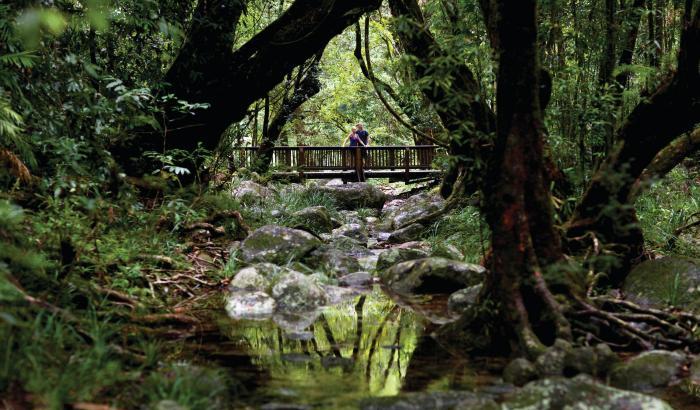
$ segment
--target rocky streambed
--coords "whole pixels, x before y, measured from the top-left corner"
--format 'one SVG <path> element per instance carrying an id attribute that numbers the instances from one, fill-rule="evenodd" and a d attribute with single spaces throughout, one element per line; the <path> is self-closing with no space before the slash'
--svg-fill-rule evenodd
<path id="1" fill-rule="evenodd" d="M 321 205 L 294 212 L 291 226 L 266 225 L 253 231 L 230 251 L 241 263 L 223 299 L 215 330 L 217 343 L 204 343 L 196 348 L 229 369 L 242 386 L 236 395 L 242 408 L 283 409 L 327 408 L 402 409 L 660 409 L 695 407 L 693 372 L 700 372 L 700 366 L 692 366 L 693 358 L 681 352 L 652 351 L 623 361 L 605 345 L 575 348 L 560 340 L 536 361 L 470 358 L 430 336 L 439 326 L 457 319 L 462 311 L 475 301 L 486 271 L 481 266 L 464 262 L 465 257 L 453 246 L 434 246 L 419 239 L 426 228 L 398 229 L 418 216 L 438 209 L 444 204 L 437 195 L 421 194 L 404 199 L 393 199 L 377 187 L 366 184 L 329 185 L 305 188 L 329 193 L 344 211 L 334 217 Z M 257 197 L 264 188 L 248 185 L 244 194 Z"/>

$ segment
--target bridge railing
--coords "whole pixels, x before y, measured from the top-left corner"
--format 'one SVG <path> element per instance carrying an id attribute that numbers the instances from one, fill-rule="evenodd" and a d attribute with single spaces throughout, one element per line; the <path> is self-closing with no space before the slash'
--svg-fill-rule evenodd
<path id="1" fill-rule="evenodd" d="M 433 167 L 433 161 L 438 154 L 439 146 L 429 145 L 419 146 L 380 146 L 358 147 L 318 146 L 274 147 L 273 151 L 271 167 L 276 170 L 298 171 L 302 177 L 304 172 L 327 171 L 354 171 L 361 173 L 374 170 L 392 171 L 428 170 Z M 258 147 L 248 147 L 235 150 L 233 160 L 235 168 L 250 167 L 255 158 Z"/>

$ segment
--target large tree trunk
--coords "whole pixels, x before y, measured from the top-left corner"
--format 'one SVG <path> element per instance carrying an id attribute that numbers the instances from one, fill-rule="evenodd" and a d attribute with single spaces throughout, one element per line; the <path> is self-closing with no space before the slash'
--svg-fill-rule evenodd
<path id="1" fill-rule="evenodd" d="M 178 149 L 192 151 L 200 144 L 207 149 L 215 149 L 222 134 L 231 124 L 243 118 L 250 104 L 263 97 L 289 73 L 326 46 L 329 41 L 360 18 L 362 14 L 379 8 L 381 0 L 334 1 L 296 0 L 280 17 L 234 52 L 232 48 L 232 37 L 235 32 L 235 25 L 245 2 L 240 0 L 209 0 L 200 2 L 195 13 L 196 17 L 190 35 L 183 50 L 167 76 L 177 98 L 192 103 L 205 103 L 209 105 L 208 109 L 197 111 L 195 115 L 183 115 L 172 109 L 166 112 L 162 133 L 148 133 L 138 141 L 138 147 L 129 153 L 141 152 L 145 149 Z"/>
<path id="2" fill-rule="evenodd" d="M 536 355 L 544 349 L 541 340 L 551 341 L 556 336 L 570 338 L 570 329 L 561 309 L 546 284 L 547 268 L 563 258 L 558 233 L 554 230 L 549 182 L 544 161 L 544 134 L 538 83 L 536 0 L 520 0 L 516 2 L 504 0 L 497 3 L 498 44 L 499 48 L 497 135 L 493 156 L 490 160 L 484 194 L 489 206 L 485 213 L 492 232 L 492 252 L 485 292 L 498 301 L 502 318 L 506 327 L 510 327 L 521 351 L 532 356 Z"/>
<path id="3" fill-rule="evenodd" d="M 267 172 L 271 163 L 273 154 L 273 149 L 277 143 L 282 133 L 284 127 L 292 117 L 294 113 L 299 107 L 313 96 L 319 93 L 321 89 L 321 84 L 319 79 L 321 51 L 313 58 L 308 70 L 303 70 L 300 67 L 299 78 L 295 85 L 291 98 L 284 100 L 279 110 L 268 126 L 265 136 L 261 142 L 256 155 L 253 166 L 253 170 L 259 173 Z"/>
<path id="4" fill-rule="evenodd" d="M 657 154 L 681 134 L 691 131 L 700 120 L 700 74 L 698 70 L 700 59 L 700 21 L 699 10 L 693 14 L 691 5 L 686 12 L 679 54 L 677 71 L 667 81 L 663 82 L 651 96 L 644 100 L 630 113 L 617 135 L 617 146 L 595 174 L 568 227 L 568 235 L 574 239 L 592 231 L 604 244 L 611 244 L 611 249 L 619 255 L 606 284 L 619 285 L 631 266 L 639 260 L 643 251 L 643 238 L 630 198 L 631 191 L 635 183 Z"/>

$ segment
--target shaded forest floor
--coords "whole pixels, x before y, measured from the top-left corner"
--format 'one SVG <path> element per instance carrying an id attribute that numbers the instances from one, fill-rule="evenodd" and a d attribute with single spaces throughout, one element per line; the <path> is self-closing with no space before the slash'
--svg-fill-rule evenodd
<path id="1" fill-rule="evenodd" d="M 184 191 L 156 195 L 154 199 L 140 200 L 126 188 L 115 198 L 99 198 L 80 188 L 55 192 L 52 196 L 41 197 L 7 196 L 0 204 L 0 303 L 0 391 L 4 391 L 3 404 L 7 408 L 62 407 L 66 405 L 86 409 L 109 408 L 105 403 L 124 408 L 151 406 L 167 398 L 190 408 L 220 407 L 235 390 L 236 381 L 220 382 L 230 377 L 215 368 L 201 367 L 195 372 L 181 365 L 183 339 L 197 334 L 210 326 L 202 315 L 210 294 L 223 290 L 241 265 L 228 248 L 248 231 L 266 224 L 291 225 L 290 213 L 319 204 L 338 214 L 337 206 L 330 197 L 280 189 L 273 200 L 246 207 L 231 196 L 231 182 L 217 191 L 200 192 Z M 680 168 L 640 199 L 638 209 L 650 251 L 655 253 L 700 256 L 691 225 L 700 214 L 700 195 L 696 173 Z M 489 237 L 477 210 L 469 207 L 452 213 L 433 225 L 422 238 L 433 246 L 454 245 L 470 263 L 480 261 Z M 201 381 L 218 380 L 214 384 Z"/>

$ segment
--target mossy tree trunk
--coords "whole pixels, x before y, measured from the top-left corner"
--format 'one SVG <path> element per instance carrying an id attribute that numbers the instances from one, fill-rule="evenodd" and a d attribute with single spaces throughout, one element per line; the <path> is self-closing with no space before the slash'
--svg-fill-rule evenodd
<path id="1" fill-rule="evenodd" d="M 497 134 L 493 155 L 489 162 L 484 194 L 487 204 L 486 217 L 492 232 L 492 252 L 489 265 L 490 273 L 485 286 L 485 296 L 497 301 L 502 320 L 506 328 L 512 329 L 513 339 L 518 341 L 520 350 L 533 356 L 544 350 L 542 341 L 558 337 L 571 338 L 571 331 L 562 309 L 549 289 L 546 279 L 547 269 L 563 259 L 559 234 L 554 230 L 552 204 L 544 152 L 544 132 L 539 93 L 539 74 L 537 46 L 536 0 L 497 1 L 495 7 L 499 48 Z"/>

